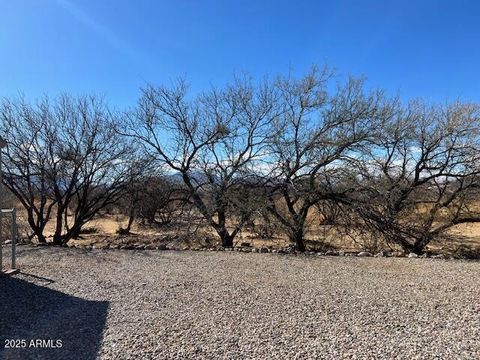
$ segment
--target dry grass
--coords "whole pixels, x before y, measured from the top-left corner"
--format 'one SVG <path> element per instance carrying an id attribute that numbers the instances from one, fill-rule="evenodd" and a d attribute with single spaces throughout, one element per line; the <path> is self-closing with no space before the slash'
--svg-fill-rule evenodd
<path id="1" fill-rule="evenodd" d="M 184 249 L 220 245 L 216 236 L 209 228 L 192 226 L 188 228 L 182 225 L 172 226 L 145 226 L 135 223 L 132 228 L 132 236 L 120 236 L 116 233 L 120 227 L 126 227 L 128 218 L 122 215 L 103 215 L 90 222 L 86 227 L 81 239 L 75 240 L 70 244 L 95 245 L 105 247 L 111 244 L 121 245 L 126 244 L 134 245 L 139 244 L 156 244 L 161 243 L 166 244 L 171 248 Z M 368 249 L 368 244 L 371 239 L 366 239 L 359 236 L 356 241 L 350 237 L 339 233 L 333 226 L 322 225 L 317 213 L 309 216 L 310 224 L 306 236 L 311 247 L 326 246 L 351 251 Z M 480 248 L 480 223 L 462 224 L 453 227 L 447 234 L 446 238 L 430 243 L 428 250 L 435 252 L 455 253 L 463 249 Z M 254 247 L 261 247 L 280 248 L 289 245 L 288 238 L 279 231 L 272 239 L 261 239 L 250 230 L 243 230 L 236 238 L 235 245 L 239 246 L 243 243 L 249 243 Z M 28 229 L 25 212 L 18 206 L 19 231 L 21 236 L 25 237 Z M 55 222 L 51 221 L 46 228 L 47 237 L 53 235 Z"/>

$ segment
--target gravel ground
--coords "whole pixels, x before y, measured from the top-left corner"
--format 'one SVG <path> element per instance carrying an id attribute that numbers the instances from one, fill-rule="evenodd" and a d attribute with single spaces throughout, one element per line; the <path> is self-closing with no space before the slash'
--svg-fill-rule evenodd
<path id="1" fill-rule="evenodd" d="M 480 262 L 395 258 L 324 257 L 230 252 L 200 252 L 93 250 L 38 248 L 22 246 L 19 251 L 19 263 L 24 274 L 0 279 L 0 359 L 191 359 L 373 359 L 471 359 L 480 358 Z M 20 340 L 17 349 L 4 349 L 9 339 L 26 340 L 23 347 Z"/>

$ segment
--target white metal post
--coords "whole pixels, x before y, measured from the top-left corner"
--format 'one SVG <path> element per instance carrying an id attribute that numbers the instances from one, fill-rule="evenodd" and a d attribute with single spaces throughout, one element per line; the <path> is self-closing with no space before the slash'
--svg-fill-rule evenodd
<path id="1" fill-rule="evenodd" d="M 12 258 L 12 263 L 11 265 L 12 269 L 16 269 L 16 247 L 17 235 L 16 214 L 16 210 L 14 207 L 12 210 L 12 222 L 11 226 L 12 246 L 11 254 Z"/>

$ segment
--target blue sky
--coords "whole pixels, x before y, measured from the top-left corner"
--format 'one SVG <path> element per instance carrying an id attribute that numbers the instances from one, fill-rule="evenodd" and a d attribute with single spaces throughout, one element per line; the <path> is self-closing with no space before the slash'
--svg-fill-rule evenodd
<path id="1" fill-rule="evenodd" d="M 367 77 L 369 85 L 386 89 L 392 94 L 399 92 L 404 99 L 422 97 L 434 102 L 457 99 L 480 100 L 480 1 L 428 1 L 424 0 L 410 1 L 302 1 L 264 0 L 211 1 L 175 0 L 0 0 L 0 96 L 11 96 L 21 92 L 30 98 L 46 93 L 53 95 L 66 91 L 76 94 L 91 93 L 104 93 L 109 101 L 117 106 L 132 105 L 136 100 L 139 88 L 147 82 L 158 83 L 169 81 L 179 76 L 187 76 L 195 92 L 212 84 L 220 85 L 236 72 L 247 71 L 256 76 L 286 72 L 291 68 L 300 73 L 315 63 L 327 63 L 335 68 L 341 77 L 349 74 Z"/>

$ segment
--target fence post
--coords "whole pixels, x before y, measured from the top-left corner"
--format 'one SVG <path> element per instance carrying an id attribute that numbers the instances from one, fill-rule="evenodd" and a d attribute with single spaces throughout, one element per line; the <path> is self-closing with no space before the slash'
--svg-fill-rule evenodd
<path id="1" fill-rule="evenodd" d="M 16 248 L 17 234 L 16 215 L 16 208 L 12 209 L 12 226 L 11 231 L 12 235 L 12 266 L 11 264 L 12 269 L 16 269 Z"/>

